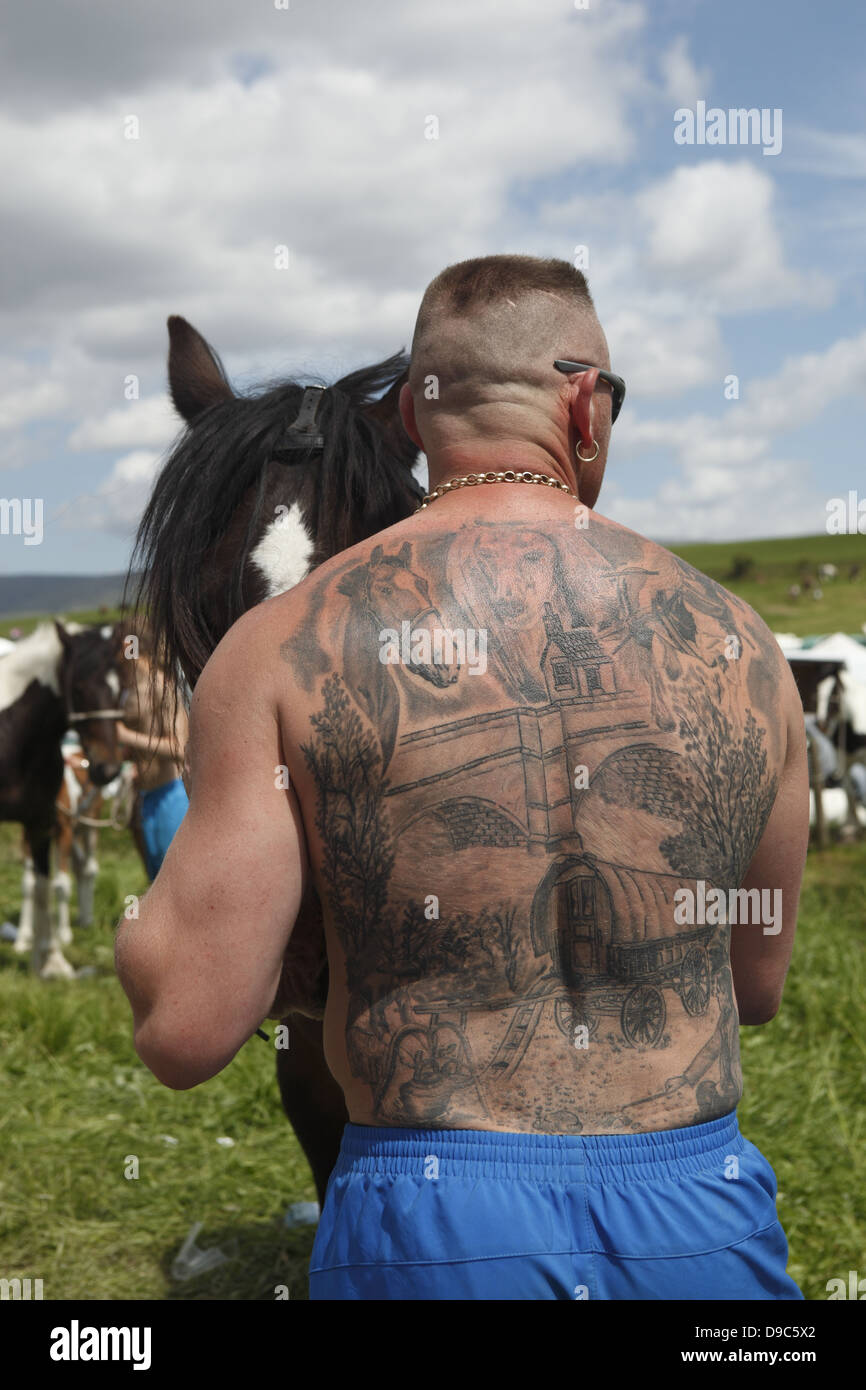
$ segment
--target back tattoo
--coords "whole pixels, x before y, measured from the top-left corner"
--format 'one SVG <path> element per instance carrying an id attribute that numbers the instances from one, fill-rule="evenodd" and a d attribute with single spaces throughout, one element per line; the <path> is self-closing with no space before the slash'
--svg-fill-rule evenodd
<path id="1" fill-rule="evenodd" d="M 750 608 L 671 553 L 599 518 L 582 530 L 557 519 L 538 525 L 481 520 L 371 548 L 365 560 L 336 561 L 309 582 L 303 620 L 280 650 L 304 702 L 302 796 L 314 869 L 331 941 L 331 969 L 346 973 L 345 1059 L 354 1119 L 385 1125 L 522 1129 L 567 1133 L 655 1129 L 698 1122 L 731 1112 L 742 1094 L 737 1017 L 729 960 L 729 913 L 773 806 L 785 744 L 776 709 L 779 649 Z"/>

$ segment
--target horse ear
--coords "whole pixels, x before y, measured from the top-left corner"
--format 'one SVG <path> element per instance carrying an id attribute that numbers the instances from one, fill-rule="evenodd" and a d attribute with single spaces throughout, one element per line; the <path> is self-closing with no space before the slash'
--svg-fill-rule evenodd
<path id="1" fill-rule="evenodd" d="M 398 553 L 397 560 L 401 567 L 409 568 L 411 563 L 411 544 L 406 540 L 402 545 Z"/>
<path id="2" fill-rule="evenodd" d="M 54 624 L 58 637 L 64 649 L 68 650 L 71 644 L 71 635 L 60 620 L 55 619 Z"/>
<path id="3" fill-rule="evenodd" d="M 180 316 L 172 315 L 167 320 L 169 336 L 168 374 L 170 393 L 176 409 L 183 419 L 191 424 L 201 412 L 215 404 L 235 398 L 219 357 L 193 326 Z"/>
<path id="4" fill-rule="evenodd" d="M 381 544 L 377 544 L 371 553 L 370 558 L 370 565 L 377 566 L 382 562 L 383 556 L 383 548 Z"/>
<path id="5" fill-rule="evenodd" d="M 354 598 L 358 596 L 362 590 L 365 579 L 366 571 L 366 566 L 358 566 L 339 579 L 337 586 L 338 592 L 346 596 Z"/>

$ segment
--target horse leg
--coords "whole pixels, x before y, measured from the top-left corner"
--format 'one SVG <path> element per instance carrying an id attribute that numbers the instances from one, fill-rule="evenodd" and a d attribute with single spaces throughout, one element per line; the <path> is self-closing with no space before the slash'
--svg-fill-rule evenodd
<path id="1" fill-rule="evenodd" d="M 337 1159 L 344 1126 L 349 1119 L 341 1089 L 325 1063 L 322 1037 L 323 1023 L 299 1014 L 292 1014 L 282 1022 L 288 1027 L 289 1048 L 276 1050 L 276 1070 L 283 1108 L 312 1170 L 320 1207 L 324 1204 L 327 1183 Z"/>
<path id="2" fill-rule="evenodd" d="M 93 925 L 94 913 L 95 882 L 98 872 L 98 862 L 96 857 L 97 839 L 98 832 L 93 827 L 85 827 L 83 833 L 83 842 L 76 843 L 76 871 L 79 913 L 79 923 L 81 927 L 89 927 Z"/>
<path id="3" fill-rule="evenodd" d="M 17 937 L 14 946 L 14 951 L 21 954 L 28 954 L 32 951 L 33 941 L 34 894 L 35 886 L 35 874 L 32 854 L 25 834 L 24 843 L 24 861 L 21 886 L 21 905 Z"/>
<path id="4" fill-rule="evenodd" d="M 31 961 L 34 969 L 43 979 L 60 978 L 70 979 L 75 977 L 74 969 L 63 955 L 57 933 L 53 925 L 51 909 L 51 889 L 50 872 L 52 829 L 35 829 L 30 828 L 27 833 L 32 849 L 36 876 L 34 895 L 34 928 Z"/>
<path id="5" fill-rule="evenodd" d="M 73 860 L 74 826 L 71 814 L 75 809 L 79 796 L 79 790 L 72 767 L 65 766 L 64 777 L 55 803 L 62 812 L 55 831 L 56 858 L 56 871 L 52 881 L 52 889 L 56 899 L 58 916 L 57 939 L 61 946 L 71 945 L 72 937 L 69 907 L 71 895 L 71 881 L 70 866 Z"/>
<path id="6" fill-rule="evenodd" d="M 56 934 L 58 943 L 62 946 L 71 945 L 73 938 L 70 917 L 70 905 L 72 885 L 72 879 L 68 870 L 62 867 L 58 867 L 51 884 L 57 906 L 57 927 Z"/>

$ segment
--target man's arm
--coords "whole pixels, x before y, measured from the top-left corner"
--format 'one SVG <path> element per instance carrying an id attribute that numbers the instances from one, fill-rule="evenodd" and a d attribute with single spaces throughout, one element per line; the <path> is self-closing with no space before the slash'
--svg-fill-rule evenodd
<path id="1" fill-rule="evenodd" d="M 144 734 L 127 727 L 122 721 L 118 721 L 116 728 L 118 740 L 124 747 L 156 757 L 173 758 L 178 761 L 180 754 L 176 740 L 170 737 L 162 737 L 152 734 Z"/>
<path id="2" fill-rule="evenodd" d="M 801 885 L 809 838 L 809 789 L 805 729 L 800 697 L 786 661 L 781 681 L 787 725 L 787 752 L 774 806 L 742 886 L 746 889 L 781 889 L 782 925 L 778 934 L 764 934 L 762 925 L 745 923 L 731 927 L 731 967 L 741 1024 L 752 1025 L 768 1022 L 778 1011 L 793 948 Z"/>
<path id="3" fill-rule="evenodd" d="M 278 769 L 284 765 L 277 710 L 268 678 L 256 675 L 270 669 L 271 651 L 253 612 L 234 625 L 210 659 L 196 687 L 191 706 L 189 755 L 192 770 L 190 807 L 168 851 L 158 877 L 142 901 L 138 920 L 122 922 L 116 941 L 116 969 L 133 1009 L 136 1051 L 159 1079 L 175 1089 L 188 1089 L 223 1069 L 268 1013 L 279 985 L 283 957 L 307 883 L 308 863 L 301 814 L 293 790 L 278 787 Z"/>

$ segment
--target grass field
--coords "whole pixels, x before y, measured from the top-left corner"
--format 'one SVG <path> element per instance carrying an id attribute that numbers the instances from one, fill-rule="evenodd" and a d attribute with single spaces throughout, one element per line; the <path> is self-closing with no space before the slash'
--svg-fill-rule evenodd
<path id="1" fill-rule="evenodd" d="M 0 946 L 0 1276 L 43 1278 L 45 1299 L 273 1299 L 275 1285 L 289 1285 L 291 1299 L 306 1297 L 306 1273 L 313 1236 L 311 1228 L 289 1233 L 281 1218 L 290 1201 L 316 1199 L 308 1167 L 279 1106 L 273 1047 L 254 1037 L 228 1069 L 208 1085 L 178 1094 L 162 1087 L 137 1059 L 132 1047 L 130 1010 L 113 972 L 113 933 L 126 894 L 145 892 L 147 881 L 128 834 L 108 830 L 102 834 L 95 927 L 79 933 L 67 954 L 75 966 L 92 966 L 94 976 L 71 982 L 40 983 L 8 944 Z M 194 1221 L 200 1221 L 199 1247 L 219 1246 L 232 1260 L 218 1269 L 185 1283 L 172 1281 L 169 1267 Z M 17 827 L 0 826 L 0 919 L 16 921 L 21 893 Z M 124 1178 L 131 1154 L 139 1158 L 139 1178 Z M 235 1140 L 234 1148 L 216 1144 L 225 1135 Z"/>
<path id="2" fill-rule="evenodd" d="M 9 945 L 0 945 L 0 1276 L 43 1278 L 46 1299 L 272 1299 L 277 1284 L 288 1284 L 293 1299 L 304 1298 L 312 1231 L 289 1233 L 281 1223 L 288 1202 L 315 1198 L 308 1168 L 278 1105 L 272 1048 L 254 1037 L 221 1076 L 188 1093 L 169 1092 L 139 1063 L 132 1049 L 130 1013 L 112 968 L 113 930 L 126 894 L 143 892 L 146 880 L 127 836 L 109 831 L 103 841 L 95 928 L 78 933 L 69 958 L 96 973 L 71 983 L 36 981 Z M 826 1282 L 855 1268 L 866 1274 L 866 1030 L 866 842 L 810 855 L 792 969 L 781 1014 L 765 1028 L 741 1030 L 746 1091 L 740 1112 L 743 1132 L 767 1154 L 779 1178 L 779 1210 L 790 1241 L 790 1271 L 810 1299 L 826 1299 Z M 201 1221 L 200 1246 L 216 1245 L 232 1257 L 228 1264 L 186 1283 L 172 1281 L 170 1263 L 194 1221 Z M 0 825 L 0 917 L 16 920 L 19 897 L 16 829 Z M 124 1178 L 131 1154 L 139 1158 L 139 1178 Z M 216 1144 L 221 1135 L 235 1139 L 231 1149 Z"/>
<path id="3" fill-rule="evenodd" d="M 800 636 L 841 631 L 853 634 L 861 633 L 866 619 L 866 535 L 824 536 L 677 546 L 671 547 L 676 553 L 748 602 L 774 631 L 792 632 Z M 821 581 L 816 574 L 820 564 L 834 564 L 839 572 L 837 578 Z M 801 595 L 793 600 L 788 591 L 799 583 Z M 810 591 L 803 588 L 804 575 L 816 582 Z M 853 566 L 861 570 L 855 578 L 848 578 Z M 818 591 L 821 598 L 812 597 Z"/>

